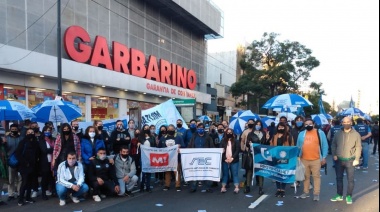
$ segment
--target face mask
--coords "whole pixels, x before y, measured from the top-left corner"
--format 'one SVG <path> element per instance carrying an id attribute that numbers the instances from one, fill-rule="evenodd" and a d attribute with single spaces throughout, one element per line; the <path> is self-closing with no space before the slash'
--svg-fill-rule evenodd
<path id="1" fill-rule="evenodd" d="M 106 159 L 106 155 L 102 155 L 97 157 L 101 160 L 105 160 Z"/>
<path id="2" fill-rule="evenodd" d="M 233 136 L 233 134 L 228 133 L 227 136 L 227 138 L 232 138 Z"/>
<path id="3" fill-rule="evenodd" d="M 43 134 L 47 137 L 50 137 L 52 135 L 51 132 L 46 132 Z"/>
<path id="4" fill-rule="evenodd" d="M 297 121 L 296 124 L 296 126 L 300 128 L 301 127 L 303 126 L 303 121 Z"/>
<path id="5" fill-rule="evenodd" d="M 99 126 L 97 127 L 99 131 L 102 131 L 103 130 L 103 126 Z"/>
<path id="6" fill-rule="evenodd" d="M 145 135 L 146 134 L 150 134 L 150 130 L 148 129 L 146 130 L 144 130 Z"/>
<path id="7" fill-rule="evenodd" d="M 153 134 L 155 133 L 155 130 L 150 130 L 150 133 Z"/>
<path id="8" fill-rule="evenodd" d="M 30 134 L 26 135 L 26 137 L 29 141 L 30 140 L 35 138 L 35 135 L 33 134 Z"/>
<path id="9" fill-rule="evenodd" d="M 277 132 L 280 133 L 284 133 L 285 131 L 285 129 L 278 129 Z"/>
<path id="10" fill-rule="evenodd" d="M 177 128 L 182 128 L 182 124 L 177 124 Z"/>
<path id="11" fill-rule="evenodd" d="M 254 124 L 248 124 L 248 128 L 251 129 L 253 128 Z"/>
<path id="12" fill-rule="evenodd" d="M 198 128 L 197 131 L 199 134 L 204 134 L 204 129 L 202 128 Z"/>
<path id="13" fill-rule="evenodd" d="M 129 127 L 130 129 L 134 129 L 136 127 L 132 124 L 130 124 Z"/>
<path id="14" fill-rule="evenodd" d="M 351 129 L 352 125 L 351 127 L 351 124 L 342 124 L 343 128 L 347 130 L 350 129 Z"/>
<path id="15" fill-rule="evenodd" d="M 69 160 L 67 161 L 69 165 L 70 166 L 74 166 L 76 162 L 76 160 Z"/>
<path id="16" fill-rule="evenodd" d="M 89 134 L 90 138 L 94 138 L 95 136 L 95 132 L 89 132 Z"/>
<path id="17" fill-rule="evenodd" d="M 190 128 L 193 129 L 195 129 L 196 128 L 196 124 L 190 124 Z"/>
<path id="18" fill-rule="evenodd" d="M 62 131 L 63 135 L 68 135 L 72 132 L 69 131 Z"/>
<path id="19" fill-rule="evenodd" d="M 74 131 L 78 131 L 79 127 L 78 126 L 74 126 L 72 127 Z"/>
<path id="20" fill-rule="evenodd" d="M 141 133 L 135 133 L 135 138 L 138 138 L 140 134 Z"/>
<path id="21" fill-rule="evenodd" d="M 166 135 L 166 131 L 161 131 L 162 136 L 163 135 Z"/>
<path id="22" fill-rule="evenodd" d="M 168 135 L 173 136 L 175 133 L 175 131 L 169 130 L 167 132 Z"/>
<path id="23" fill-rule="evenodd" d="M 304 128 L 306 128 L 306 130 L 311 131 L 313 129 L 313 125 L 308 125 Z"/>
<path id="24" fill-rule="evenodd" d="M 128 157 L 128 154 L 121 154 L 121 157 L 125 159 Z"/>
<path id="25" fill-rule="evenodd" d="M 39 128 L 35 128 L 33 129 L 35 133 L 39 132 Z"/>
<path id="26" fill-rule="evenodd" d="M 261 126 L 257 125 L 256 124 L 255 128 L 258 132 L 261 128 Z"/>
<path id="27" fill-rule="evenodd" d="M 222 134 L 223 132 L 224 134 L 224 129 L 218 129 L 218 133 Z"/>
<path id="28" fill-rule="evenodd" d="M 120 130 L 124 128 L 122 127 L 124 126 L 120 125 L 116 127 Z"/>
<path id="29" fill-rule="evenodd" d="M 11 132 L 14 136 L 18 135 L 18 131 L 11 131 Z"/>

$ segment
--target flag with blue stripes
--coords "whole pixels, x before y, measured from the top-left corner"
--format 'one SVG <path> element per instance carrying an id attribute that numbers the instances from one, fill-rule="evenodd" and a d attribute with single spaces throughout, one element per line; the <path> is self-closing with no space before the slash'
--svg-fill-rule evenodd
<path id="1" fill-rule="evenodd" d="M 262 176 L 266 178 L 272 179 L 284 183 L 294 183 L 295 179 L 295 173 L 297 161 L 298 152 L 298 148 L 293 146 L 271 146 L 265 145 L 253 144 L 254 162 L 254 171 L 255 175 Z"/>

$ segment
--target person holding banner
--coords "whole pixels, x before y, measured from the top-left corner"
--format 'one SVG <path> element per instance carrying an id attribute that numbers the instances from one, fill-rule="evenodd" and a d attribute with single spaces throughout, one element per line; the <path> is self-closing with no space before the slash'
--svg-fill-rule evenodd
<path id="1" fill-rule="evenodd" d="M 149 147 L 156 147 L 156 143 L 155 138 L 151 135 L 150 130 L 150 128 L 148 124 L 145 124 L 141 130 L 142 132 L 139 137 L 139 144 L 138 142 L 139 147 L 142 145 Z M 142 172 L 141 182 L 140 187 L 140 192 L 144 192 L 144 185 L 147 192 L 151 193 L 152 191 L 150 187 L 151 175 L 151 173 Z M 139 148 L 138 153 L 139 151 L 140 159 L 141 161 L 141 149 Z"/>
<path id="2" fill-rule="evenodd" d="M 123 123 L 121 120 L 117 120 L 116 123 L 116 128 L 111 134 L 110 140 L 113 147 L 113 152 L 115 153 L 119 152 L 121 146 L 125 145 L 129 146 L 130 145 L 131 137 L 129 133 L 129 132 L 124 129 Z"/>
<path id="3" fill-rule="evenodd" d="M 169 125 L 167 129 L 167 136 L 165 136 L 161 137 L 158 147 L 158 148 L 162 148 L 169 147 L 176 145 L 178 146 L 178 150 L 181 146 L 185 146 L 184 145 L 182 137 L 176 134 L 174 125 Z M 175 174 L 175 179 L 176 177 L 175 183 L 176 191 L 181 191 L 181 167 L 180 154 L 178 154 L 178 161 L 177 170 Z M 172 171 L 166 171 L 165 174 L 165 184 L 163 190 L 164 191 L 166 191 L 170 189 L 171 175 Z"/>
<path id="4" fill-rule="evenodd" d="M 214 146 L 212 138 L 205 132 L 204 125 L 203 123 L 199 123 L 197 126 L 197 131 L 193 135 L 188 146 L 188 148 L 214 148 Z M 211 188 L 211 181 L 208 181 L 204 183 L 206 186 L 206 192 L 211 193 L 213 192 Z M 196 192 L 197 186 L 197 181 L 193 181 L 191 185 L 191 189 L 190 192 L 192 193 Z"/>
<path id="5" fill-rule="evenodd" d="M 235 187 L 234 192 L 236 195 L 239 191 L 239 178 L 238 174 L 239 166 L 239 155 L 240 149 L 238 141 L 235 140 L 235 135 L 234 137 L 233 129 L 230 128 L 226 130 L 225 136 L 222 141 L 221 145 L 223 149 L 222 160 L 223 175 L 222 180 L 222 185 L 221 192 L 224 193 L 226 192 L 226 187 L 230 172 L 232 173 L 232 177 L 233 181 Z"/>

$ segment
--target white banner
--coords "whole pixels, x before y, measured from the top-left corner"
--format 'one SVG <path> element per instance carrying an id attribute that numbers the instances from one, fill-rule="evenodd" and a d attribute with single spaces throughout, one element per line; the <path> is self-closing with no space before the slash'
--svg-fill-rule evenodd
<path id="1" fill-rule="evenodd" d="M 142 168 L 142 172 L 152 173 L 170 171 L 177 171 L 178 159 L 178 146 L 176 145 L 171 147 L 163 148 L 159 148 L 149 147 L 142 145 L 141 146 L 141 154 Z"/>
<path id="2" fill-rule="evenodd" d="M 190 148 L 188 149 L 180 149 L 181 156 L 181 160 L 183 175 L 185 181 L 203 181 L 201 180 L 214 181 L 219 182 L 220 180 L 222 168 L 221 164 L 223 148 Z"/>

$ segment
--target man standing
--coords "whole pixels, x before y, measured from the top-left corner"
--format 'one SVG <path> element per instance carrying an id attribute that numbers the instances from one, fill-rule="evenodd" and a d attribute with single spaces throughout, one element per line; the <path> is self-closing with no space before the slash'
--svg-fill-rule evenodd
<path id="1" fill-rule="evenodd" d="M 362 145 L 362 150 L 363 160 L 361 166 L 362 167 L 357 167 L 357 169 L 361 169 L 360 168 L 364 169 L 368 169 L 369 150 L 369 142 L 372 135 L 371 130 L 368 125 L 365 125 L 362 118 L 358 118 L 356 121 L 357 123 L 358 124 L 354 126 L 354 129 L 360 134 L 362 142 L 361 147 Z"/>
<path id="2" fill-rule="evenodd" d="M 79 129 L 79 122 L 77 120 L 73 120 L 71 123 L 72 130 L 74 134 L 78 136 L 79 140 L 81 140 L 83 136 L 83 134 L 82 129 Z"/>
<path id="3" fill-rule="evenodd" d="M 131 191 L 136 184 L 138 180 L 138 178 L 136 175 L 136 170 L 135 161 L 129 155 L 129 150 L 127 146 L 122 146 L 120 149 L 119 154 L 117 154 L 114 158 L 115 172 L 117 180 L 117 185 L 119 186 L 119 190 L 118 195 L 120 196 L 124 195 L 129 196 L 133 196 Z"/>
<path id="4" fill-rule="evenodd" d="M 121 120 L 117 120 L 116 123 L 116 128 L 111 134 L 110 138 L 111 144 L 113 147 L 113 154 L 115 154 L 119 152 L 121 146 L 126 145 L 128 148 L 129 146 L 131 141 L 131 137 L 127 130 L 124 129 L 123 123 Z"/>
<path id="5" fill-rule="evenodd" d="M 57 179 L 56 188 L 57 194 L 60 200 L 59 205 L 63 207 L 66 203 L 65 199 L 68 192 L 71 192 L 71 198 L 74 203 L 78 203 L 81 201 L 77 198 L 87 192 L 89 188 L 84 182 L 84 172 L 82 164 L 79 162 L 77 162 L 76 153 L 74 152 L 69 152 L 67 155 L 67 160 L 59 164 L 57 171 Z"/>
<path id="6" fill-rule="evenodd" d="M 312 174 L 314 184 L 314 201 L 319 201 L 320 189 L 321 181 L 320 174 L 320 170 L 322 165 L 326 164 L 326 159 L 328 152 L 328 145 L 325 133 L 321 130 L 314 128 L 314 122 L 310 119 L 305 119 L 305 130 L 300 132 L 298 137 L 297 144 L 298 149 L 299 147 L 301 161 L 305 167 L 305 171 L 304 192 L 300 197 L 302 199 L 309 197 L 310 178 Z"/>
<path id="7" fill-rule="evenodd" d="M 375 154 L 376 153 L 376 149 L 377 149 L 379 153 L 379 150 L 380 148 L 378 148 L 379 142 L 379 128 L 378 121 L 375 121 L 373 126 L 371 130 L 374 146 L 373 149 L 373 153 L 371 154 Z"/>
<path id="8" fill-rule="evenodd" d="M 337 184 L 337 195 L 330 200 L 334 202 L 337 201 L 343 201 L 343 174 L 346 169 L 348 185 L 346 197 L 346 204 L 352 204 L 352 194 L 354 187 L 354 166 L 358 165 L 360 160 L 362 145 L 362 140 L 360 134 L 352 128 L 352 123 L 351 118 L 345 117 L 342 123 L 344 128 L 337 132 L 332 142 L 332 146 L 331 146 L 333 158 L 335 161 L 335 165 Z"/>
<path id="9" fill-rule="evenodd" d="M 203 123 L 199 123 L 197 126 L 197 131 L 191 139 L 189 144 L 188 147 L 189 148 L 214 148 L 214 145 L 211 137 L 205 132 L 204 125 Z M 204 184 L 206 184 L 206 192 L 211 193 L 213 192 L 211 188 L 211 183 L 212 182 L 208 181 Z M 192 183 L 190 192 L 192 193 L 196 191 L 197 185 L 197 181 L 193 181 Z"/>

